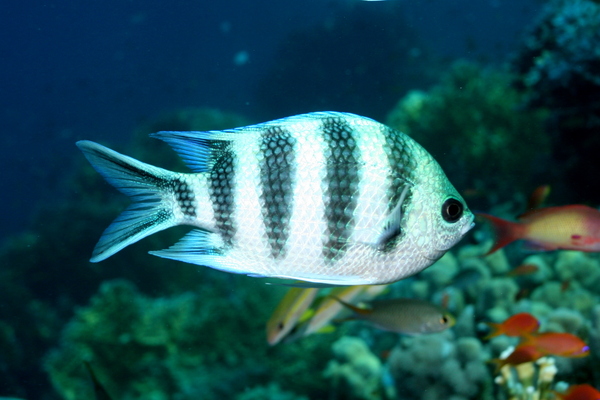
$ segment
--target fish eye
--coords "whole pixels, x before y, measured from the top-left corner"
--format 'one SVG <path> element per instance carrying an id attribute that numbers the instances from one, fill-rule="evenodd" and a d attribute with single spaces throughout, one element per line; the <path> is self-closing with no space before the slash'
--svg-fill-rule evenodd
<path id="1" fill-rule="evenodd" d="M 460 201 L 454 198 L 448 198 L 442 206 L 442 216 L 445 221 L 452 223 L 456 222 L 462 217 L 464 207 Z"/>
<path id="2" fill-rule="evenodd" d="M 444 325 L 448 323 L 449 322 L 447 316 L 445 315 L 443 315 L 440 319 L 441 324 Z"/>
<path id="3" fill-rule="evenodd" d="M 283 322 L 279 322 L 277 326 L 277 329 L 280 331 L 284 329 L 284 325 Z"/>

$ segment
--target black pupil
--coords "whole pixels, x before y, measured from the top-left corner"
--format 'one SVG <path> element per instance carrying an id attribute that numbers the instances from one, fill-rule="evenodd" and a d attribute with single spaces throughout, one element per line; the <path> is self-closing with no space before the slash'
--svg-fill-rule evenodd
<path id="1" fill-rule="evenodd" d="M 453 198 L 449 198 L 444 204 L 442 208 L 442 215 L 444 219 L 449 222 L 455 222 L 459 220 L 462 215 L 463 207 L 462 203 L 457 200 Z"/>

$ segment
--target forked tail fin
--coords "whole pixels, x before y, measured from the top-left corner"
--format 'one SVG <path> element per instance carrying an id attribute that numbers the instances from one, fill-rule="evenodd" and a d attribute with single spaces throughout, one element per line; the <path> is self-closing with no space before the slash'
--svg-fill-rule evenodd
<path id="1" fill-rule="evenodd" d="M 485 254 L 486 256 L 511 243 L 516 240 L 523 239 L 525 234 L 525 226 L 520 223 L 513 222 L 496 217 L 489 214 L 481 213 L 476 213 L 476 216 L 484 218 L 490 222 L 495 236 L 495 242 L 492 248 Z"/>
<path id="2" fill-rule="evenodd" d="M 136 242 L 149 235 L 176 225 L 177 221 L 170 207 L 165 203 L 164 198 L 169 195 L 169 191 L 174 173 L 163 169 L 146 164 L 116 152 L 92 141 L 77 141 L 77 145 L 91 164 L 109 183 L 132 199 L 132 204 L 114 220 L 112 224 L 105 230 L 95 248 L 90 262 L 99 262 L 109 257 L 127 246 Z"/>

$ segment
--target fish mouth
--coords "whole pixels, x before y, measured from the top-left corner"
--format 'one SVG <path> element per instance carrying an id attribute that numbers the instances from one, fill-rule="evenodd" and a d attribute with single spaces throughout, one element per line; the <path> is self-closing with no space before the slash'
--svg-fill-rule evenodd
<path id="1" fill-rule="evenodd" d="M 462 229 L 461 234 L 464 235 L 474 227 L 475 227 L 474 216 L 473 217 L 472 215 L 470 224 L 468 224 L 464 225 Z"/>
<path id="2" fill-rule="evenodd" d="M 461 231 L 460 237 L 458 241 L 457 240 L 457 244 L 460 239 L 476 225 L 474 221 L 474 216 L 472 216 L 470 224 L 468 224 L 464 225 Z M 456 242 L 448 247 L 443 249 L 433 249 L 437 252 L 445 252 L 447 251 L 456 245 Z M 427 257 L 425 258 L 432 259 L 434 258 Z"/>

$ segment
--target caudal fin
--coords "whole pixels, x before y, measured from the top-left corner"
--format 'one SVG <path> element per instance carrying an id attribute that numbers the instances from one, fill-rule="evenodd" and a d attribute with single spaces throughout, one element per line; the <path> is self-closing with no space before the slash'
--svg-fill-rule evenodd
<path id="1" fill-rule="evenodd" d="M 495 241 L 494 246 L 484 255 L 488 255 L 516 240 L 522 239 L 524 234 L 524 226 L 521 224 L 509 221 L 484 213 L 476 213 L 477 217 L 482 217 L 486 219 L 490 222 L 495 234 Z"/>
<path id="2" fill-rule="evenodd" d="M 492 338 L 503 334 L 502 325 L 497 323 L 488 322 L 484 323 L 491 329 L 490 333 L 484 337 L 483 336 L 483 340 L 489 340 Z"/>
<path id="3" fill-rule="evenodd" d="M 166 206 L 163 200 L 164 196 L 169 194 L 165 191 L 171 181 L 172 172 L 146 164 L 116 152 L 92 141 L 77 141 L 77 145 L 91 164 L 109 183 L 132 199 L 133 203 L 120 215 L 114 221 L 103 233 L 93 252 L 90 262 L 99 262 L 109 257 L 127 246 L 136 242 L 147 236 L 178 224 L 170 208 Z"/>

